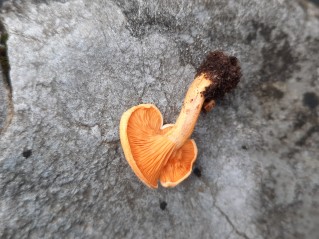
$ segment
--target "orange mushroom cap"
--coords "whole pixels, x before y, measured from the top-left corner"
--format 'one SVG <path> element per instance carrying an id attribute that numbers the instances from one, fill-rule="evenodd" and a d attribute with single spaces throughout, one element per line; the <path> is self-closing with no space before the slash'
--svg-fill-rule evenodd
<path id="1" fill-rule="evenodd" d="M 164 135 L 174 126 L 172 125 L 163 125 L 163 120 L 162 115 L 156 106 L 151 104 L 141 104 L 130 109 L 123 114 L 120 123 L 120 137 L 123 150 L 127 161 L 138 178 L 148 186 L 152 188 L 157 188 L 159 178 L 163 187 L 173 187 L 188 177 L 192 170 L 192 166 L 197 156 L 197 148 L 194 140 L 189 140 L 180 148 L 176 150 L 176 144 Z"/>
<path id="2" fill-rule="evenodd" d="M 184 180 L 191 174 L 193 165 L 197 157 L 198 150 L 195 141 L 192 139 L 188 139 L 181 148 L 174 151 L 168 160 L 162 171 L 160 175 L 160 182 L 163 187 L 174 187 L 180 183 Z M 164 134 L 173 128 L 173 124 L 164 125 L 161 133 Z"/>

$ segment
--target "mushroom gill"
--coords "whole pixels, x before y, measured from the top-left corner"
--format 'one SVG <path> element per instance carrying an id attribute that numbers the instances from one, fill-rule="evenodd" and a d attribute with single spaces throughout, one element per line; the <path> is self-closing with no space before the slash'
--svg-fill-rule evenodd
<path id="1" fill-rule="evenodd" d="M 159 177 L 162 169 L 175 148 L 175 143 L 169 140 L 168 138 L 161 134 L 161 129 L 163 122 L 162 116 L 159 110 L 153 104 L 143 104 L 132 108 L 123 114 L 120 127 L 121 141 L 126 158 L 136 175 L 147 185 L 153 188 L 157 188 Z"/>
<path id="2" fill-rule="evenodd" d="M 189 176 L 192 171 L 193 164 L 197 157 L 197 152 L 198 152 L 196 144 L 193 139 L 188 139 L 180 148 L 176 148 L 170 156 L 167 162 L 163 168 L 160 175 L 160 182 L 163 187 L 173 187 L 177 185 Z M 173 128 L 173 124 L 169 127 L 163 129 L 161 133 L 164 134 Z"/>

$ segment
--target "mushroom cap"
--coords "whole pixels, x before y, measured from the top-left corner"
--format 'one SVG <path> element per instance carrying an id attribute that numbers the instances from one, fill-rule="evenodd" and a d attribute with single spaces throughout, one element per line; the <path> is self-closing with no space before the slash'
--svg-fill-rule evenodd
<path id="1" fill-rule="evenodd" d="M 189 176 L 192 170 L 193 163 L 196 159 L 197 153 L 197 148 L 194 140 L 189 140 L 180 148 L 176 150 L 176 144 L 167 138 L 165 134 L 173 125 L 163 125 L 163 118 L 161 113 L 155 105 L 151 104 L 142 104 L 133 107 L 124 113 L 121 118 L 120 125 L 120 138 L 125 157 L 130 166 L 136 175 L 143 183 L 152 188 L 157 188 L 159 178 L 163 187 L 171 187 L 175 186 Z"/>
<path id="2" fill-rule="evenodd" d="M 174 151 L 169 158 L 166 164 L 162 170 L 160 176 L 160 182 L 163 187 L 174 187 L 180 183 L 184 180 L 191 174 L 193 165 L 197 157 L 198 150 L 195 141 L 192 139 L 188 139 L 181 148 Z M 171 129 L 174 125 L 164 125 L 162 130 L 162 134 L 164 134 Z"/>

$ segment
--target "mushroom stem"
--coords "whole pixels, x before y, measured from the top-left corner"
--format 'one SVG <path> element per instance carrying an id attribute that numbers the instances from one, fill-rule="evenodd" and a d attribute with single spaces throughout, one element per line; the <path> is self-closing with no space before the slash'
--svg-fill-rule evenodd
<path id="1" fill-rule="evenodd" d="M 170 131 L 165 134 L 170 140 L 176 144 L 176 149 L 180 148 L 190 137 L 194 129 L 195 125 L 197 121 L 205 100 L 203 93 L 212 83 L 211 79 L 208 79 L 205 74 L 201 74 L 195 78 L 187 92 L 184 101 L 181 111 L 174 126 Z"/>

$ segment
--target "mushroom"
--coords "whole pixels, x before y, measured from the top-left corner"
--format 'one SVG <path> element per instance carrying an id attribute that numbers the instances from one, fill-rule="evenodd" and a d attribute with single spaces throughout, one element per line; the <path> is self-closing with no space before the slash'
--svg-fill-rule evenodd
<path id="1" fill-rule="evenodd" d="M 216 51 L 210 53 L 200 66 L 193 82 L 188 90 L 180 113 L 175 124 L 171 124 L 163 125 L 163 118 L 161 113 L 155 105 L 151 104 L 142 104 L 133 107 L 124 113 L 121 118 L 120 127 L 120 138 L 125 157 L 135 174 L 148 186 L 152 188 L 158 188 L 158 180 L 165 187 L 173 187 L 177 185 L 189 176 L 197 156 L 197 147 L 195 141 L 189 138 L 193 131 L 201 110 L 209 111 L 215 106 L 216 100 L 220 99 L 237 85 L 241 76 L 240 67 L 237 58 L 225 55 L 222 51 Z"/>

